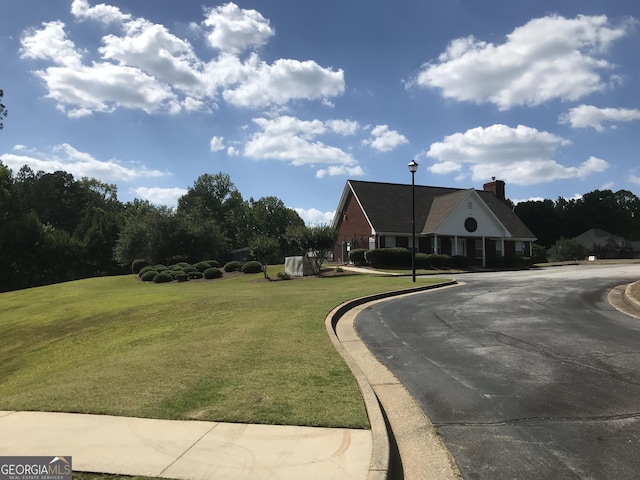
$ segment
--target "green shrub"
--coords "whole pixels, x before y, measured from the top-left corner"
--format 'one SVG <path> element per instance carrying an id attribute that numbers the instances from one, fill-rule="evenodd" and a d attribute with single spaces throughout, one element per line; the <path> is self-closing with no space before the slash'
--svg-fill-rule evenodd
<path id="1" fill-rule="evenodd" d="M 141 278 L 146 272 L 151 271 L 156 272 L 157 274 L 157 270 L 154 267 L 150 266 L 145 266 L 138 272 L 138 276 Z"/>
<path id="2" fill-rule="evenodd" d="M 419 252 L 415 254 L 415 263 L 416 269 L 429 269 L 431 268 L 431 264 L 429 260 L 429 255 L 425 253 Z"/>
<path id="3" fill-rule="evenodd" d="M 241 267 L 241 271 L 244 273 L 261 273 L 262 271 L 262 265 L 260 262 L 256 261 L 250 261 L 246 263 Z"/>
<path id="4" fill-rule="evenodd" d="M 151 269 L 146 271 L 140 275 L 141 280 L 144 281 L 153 281 L 154 277 L 159 273 L 155 270 Z"/>
<path id="5" fill-rule="evenodd" d="M 168 269 L 165 264 L 157 264 L 153 266 L 154 269 L 159 272 L 164 271 Z"/>
<path id="6" fill-rule="evenodd" d="M 149 265 L 149 261 L 145 259 L 136 259 L 132 262 L 132 266 L 131 266 L 133 275 L 134 274 L 139 274 L 140 270 L 145 267 Z"/>
<path id="7" fill-rule="evenodd" d="M 220 266 L 219 262 L 215 260 L 205 260 L 206 263 L 208 263 L 213 267 L 219 268 Z"/>
<path id="8" fill-rule="evenodd" d="M 530 260 L 529 257 L 526 257 L 515 255 L 504 256 L 504 267 L 509 268 L 515 268 L 520 269 L 525 268 L 527 260 Z"/>
<path id="9" fill-rule="evenodd" d="M 168 273 L 164 271 L 158 273 L 154 276 L 153 281 L 155 283 L 167 283 L 173 281 L 173 277 Z"/>
<path id="10" fill-rule="evenodd" d="M 533 243 L 532 248 L 532 264 L 539 263 L 547 263 L 547 252 L 545 247 L 541 245 Z"/>
<path id="11" fill-rule="evenodd" d="M 182 268 L 190 267 L 192 265 L 186 262 L 180 262 L 175 265 L 177 265 L 181 267 Z"/>
<path id="12" fill-rule="evenodd" d="M 184 267 L 182 271 L 188 274 L 189 273 L 196 271 L 198 271 L 199 270 L 195 267 L 191 266 L 186 266 L 188 267 Z"/>
<path id="13" fill-rule="evenodd" d="M 210 262 L 206 261 L 202 261 L 193 265 L 193 267 L 197 270 L 201 272 L 203 272 L 209 268 L 213 267 L 217 267 L 220 265 L 212 265 Z"/>
<path id="14" fill-rule="evenodd" d="M 227 262 L 224 266 L 224 271 L 227 272 L 231 272 L 238 271 L 241 267 L 242 264 L 238 261 L 229 261 L 231 262 Z"/>
<path id="15" fill-rule="evenodd" d="M 335 272 L 338 273 L 343 273 L 344 271 L 344 269 L 340 266 L 338 266 L 335 268 Z"/>
<path id="16" fill-rule="evenodd" d="M 453 264 L 451 256 L 444 254 L 429 254 L 427 260 L 431 267 L 435 269 L 440 269 L 451 268 L 452 264 Z"/>
<path id="17" fill-rule="evenodd" d="M 184 282 L 189 280 L 189 276 L 187 273 L 181 272 L 176 274 L 175 279 L 179 282 Z"/>
<path id="18" fill-rule="evenodd" d="M 199 271 L 194 271 L 187 274 L 189 279 L 202 279 L 203 277 L 203 273 Z"/>
<path id="19" fill-rule="evenodd" d="M 211 267 L 203 272 L 203 277 L 206 279 L 212 279 L 219 278 L 223 276 L 223 274 L 221 270 L 215 267 Z"/>
<path id="20" fill-rule="evenodd" d="M 356 265 L 360 266 L 365 264 L 365 253 L 368 251 L 365 249 L 354 249 L 349 252 L 348 257 L 349 255 L 349 260 Z"/>
<path id="21" fill-rule="evenodd" d="M 177 264 L 173 265 L 172 264 L 169 268 L 170 271 L 182 271 L 183 267 L 181 265 Z"/>
<path id="22" fill-rule="evenodd" d="M 393 247 L 391 248 L 382 248 L 365 251 L 365 260 L 375 268 L 407 268 L 411 266 L 411 254 L 408 249 L 399 247 Z"/>
<path id="23" fill-rule="evenodd" d="M 277 274 L 276 274 L 279 279 L 284 280 L 290 280 L 290 277 L 286 272 L 282 271 L 278 271 Z"/>
<path id="24" fill-rule="evenodd" d="M 452 267 L 455 268 L 460 269 L 464 269 L 468 268 L 469 264 L 469 259 L 465 256 L 460 255 L 456 255 L 452 257 Z"/>

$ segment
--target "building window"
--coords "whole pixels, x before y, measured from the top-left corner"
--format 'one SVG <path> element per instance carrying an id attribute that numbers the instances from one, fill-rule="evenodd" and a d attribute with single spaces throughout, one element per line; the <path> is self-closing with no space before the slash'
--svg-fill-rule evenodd
<path id="1" fill-rule="evenodd" d="M 394 236 L 385 236 L 385 248 L 389 248 L 396 247 L 396 237 Z"/>
<path id="2" fill-rule="evenodd" d="M 471 209 L 469 210 L 473 209 L 473 204 L 470 200 L 468 203 L 468 209 Z"/>
<path id="3" fill-rule="evenodd" d="M 498 240 L 495 241 L 496 253 L 496 257 L 499 258 L 503 256 L 502 247 L 502 241 Z"/>
<path id="4" fill-rule="evenodd" d="M 515 254 L 518 255 L 524 255 L 525 253 L 526 247 L 526 243 L 523 241 L 515 241 Z"/>

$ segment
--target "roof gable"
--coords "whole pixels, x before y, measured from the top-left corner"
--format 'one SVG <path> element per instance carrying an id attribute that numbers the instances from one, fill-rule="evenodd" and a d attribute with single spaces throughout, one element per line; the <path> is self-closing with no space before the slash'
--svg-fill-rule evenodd
<path id="1" fill-rule="evenodd" d="M 458 235 L 462 236 L 471 234 L 475 236 L 504 237 L 512 237 L 510 233 L 495 214 L 485 203 L 475 190 L 470 189 L 435 198 L 423 233 L 443 235 Z M 477 229 L 473 231 L 466 230 L 465 221 L 471 217 L 476 221 Z"/>

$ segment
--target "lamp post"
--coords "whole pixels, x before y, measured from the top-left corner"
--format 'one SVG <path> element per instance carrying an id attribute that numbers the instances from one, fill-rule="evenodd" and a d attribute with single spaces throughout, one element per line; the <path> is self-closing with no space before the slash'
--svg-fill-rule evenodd
<path id="1" fill-rule="evenodd" d="M 416 280 L 415 255 L 416 248 L 415 243 L 416 236 L 415 229 L 415 184 L 414 177 L 419 165 L 414 159 L 407 165 L 410 171 L 412 176 L 412 254 L 411 258 L 412 268 L 412 280 L 415 284 Z"/>

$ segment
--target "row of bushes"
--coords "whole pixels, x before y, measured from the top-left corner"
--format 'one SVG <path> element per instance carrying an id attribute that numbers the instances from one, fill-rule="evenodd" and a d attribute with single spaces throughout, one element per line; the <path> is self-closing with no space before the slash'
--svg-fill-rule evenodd
<path id="1" fill-rule="evenodd" d="M 374 268 L 411 268 L 411 251 L 405 248 L 395 247 L 397 248 L 382 248 L 369 250 L 361 249 L 356 249 L 349 252 L 349 258 L 354 264 L 359 265 L 369 264 Z M 467 269 L 470 261 L 464 256 L 451 256 L 443 254 L 428 254 L 418 252 L 415 256 L 415 265 L 417 269 Z M 494 268 L 524 268 L 530 266 L 535 262 L 529 257 L 515 255 L 491 259 L 488 259 L 488 266 Z"/>
<path id="2" fill-rule="evenodd" d="M 374 268 L 407 268 L 411 267 L 411 252 L 405 248 L 395 247 L 397 248 L 382 248 L 369 250 L 361 249 L 356 249 L 349 252 L 349 257 L 352 262 L 357 265 L 369 264 Z M 468 259 L 463 256 L 452 256 L 441 254 L 436 254 L 416 253 L 415 258 L 416 269 L 435 269 L 464 268 L 468 268 Z"/>
<path id="3" fill-rule="evenodd" d="M 198 262 L 192 265 L 186 262 L 181 262 L 168 266 L 161 264 L 150 265 L 147 260 L 137 259 L 132 264 L 132 269 L 133 273 L 138 275 L 142 281 L 148 281 L 156 283 L 165 283 L 174 281 L 183 282 L 195 279 L 213 279 L 223 277 L 223 270 L 228 273 L 238 271 L 245 273 L 258 273 L 262 272 L 262 264 L 256 261 L 252 261 L 242 264 L 241 262 L 233 261 L 224 265 L 221 270 L 218 261 L 212 260 Z"/>

